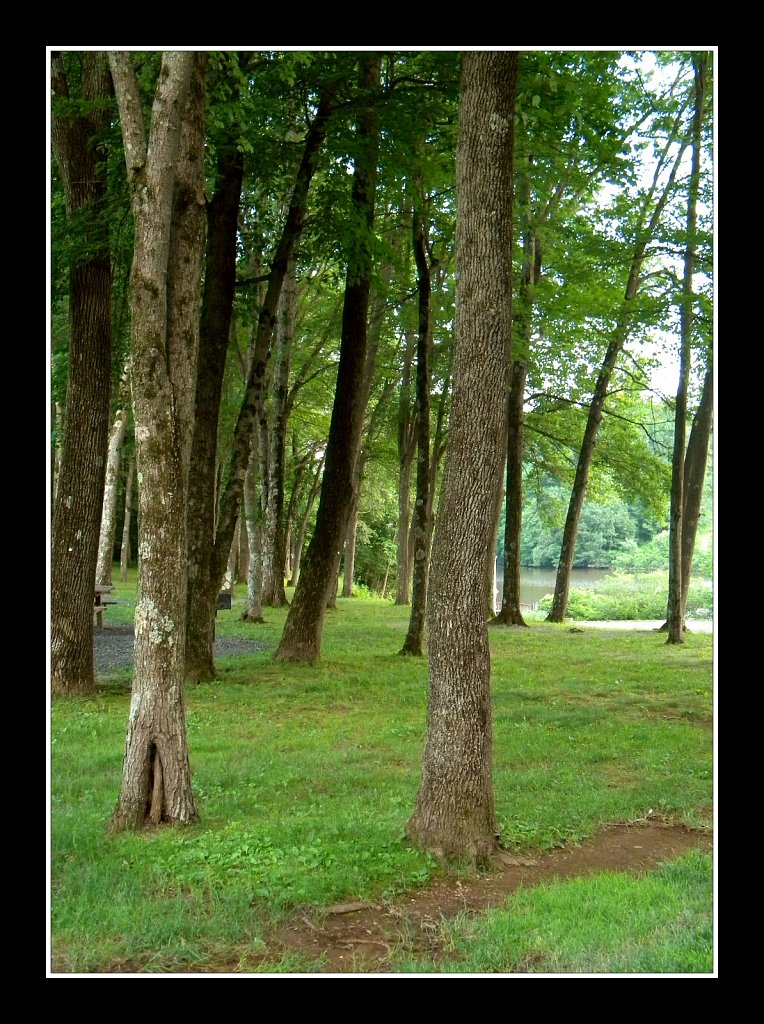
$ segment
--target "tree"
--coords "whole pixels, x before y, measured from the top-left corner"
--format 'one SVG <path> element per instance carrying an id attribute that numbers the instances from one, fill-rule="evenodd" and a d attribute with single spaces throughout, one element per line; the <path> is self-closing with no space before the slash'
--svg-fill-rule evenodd
<path id="1" fill-rule="evenodd" d="M 467 51 L 462 59 L 457 166 L 457 242 L 458 310 L 449 448 L 434 538 L 430 596 L 427 613 L 429 673 L 427 724 L 420 790 L 406 832 L 413 842 L 442 858 L 465 858 L 475 863 L 489 862 L 499 851 L 492 779 L 492 736 L 488 634 L 483 607 L 485 556 L 492 527 L 491 496 L 505 454 L 500 441 L 505 420 L 512 295 L 512 169 L 515 101 L 519 55 L 513 52 Z"/>
<path id="2" fill-rule="evenodd" d="M 269 449 L 267 453 L 268 471 L 264 481 L 267 485 L 263 546 L 263 588 L 262 603 L 267 606 L 281 607 L 287 604 L 285 589 L 286 551 L 286 527 L 284 516 L 287 430 L 289 410 L 289 380 L 292 342 L 294 337 L 297 294 L 294 260 L 292 259 L 283 285 L 279 304 L 271 398 L 270 421 L 268 425 Z"/>
<path id="3" fill-rule="evenodd" d="M 112 582 L 112 569 L 115 534 L 121 451 L 126 432 L 128 413 L 127 409 L 119 409 L 116 414 L 109 441 L 106 471 L 105 487 L 95 583 L 109 586 Z"/>
<path id="4" fill-rule="evenodd" d="M 693 326 L 693 277 L 695 269 L 695 255 L 698 194 L 699 190 L 702 135 L 706 88 L 706 53 L 693 54 L 694 82 L 694 111 L 692 131 L 692 164 L 689 182 L 683 279 L 680 312 L 680 373 L 676 399 L 669 541 L 669 586 L 667 616 L 668 628 L 668 643 L 675 644 L 684 642 L 684 610 L 686 606 L 686 593 L 683 588 L 684 579 L 683 514 L 685 505 L 684 488 L 685 437 Z"/>
<path id="5" fill-rule="evenodd" d="M 427 601 L 428 570 L 430 554 L 430 532 L 428 518 L 430 510 L 429 490 L 430 482 L 430 359 L 431 337 L 430 310 L 431 282 L 430 266 L 427 254 L 425 227 L 421 210 L 415 205 L 413 216 L 413 247 L 418 276 L 418 314 L 416 396 L 417 468 L 413 532 L 414 563 L 412 604 L 408 630 L 400 654 L 422 657 L 422 644 Z"/>
<path id="6" fill-rule="evenodd" d="M 259 313 L 247 380 L 233 435 L 214 533 L 205 532 L 204 553 L 200 553 L 194 580 L 193 595 L 189 594 L 189 608 L 193 613 L 188 622 L 187 672 L 190 678 L 198 679 L 214 677 L 213 644 L 216 600 L 225 572 L 235 528 L 241 509 L 245 479 L 251 462 L 252 436 L 261 418 L 265 378 L 282 287 L 291 256 L 303 232 L 306 217 L 308 193 L 333 107 L 338 82 L 330 80 L 323 85 L 315 116 L 307 131 L 300 161 L 295 177 L 289 206 L 270 266 L 264 300 Z M 260 443 L 261 455 L 267 449 Z"/>
<path id="7" fill-rule="evenodd" d="M 645 259 L 664 210 L 673 193 L 675 180 L 687 145 L 686 139 L 681 142 L 675 152 L 668 178 L 659 191 L 660 176 L 675 149 L 675 135 L 681 120 L 681 110 L 656 165 L 653 180 L 640 205 L 631 254 L 626 289 L 611 332 L 604 358 L 601 365 L 588 413 L 566 519 L 552 605 L 546 621 L 562 623 L 566 613 L 578 524 L 587 488 L 591 464 L 613 372 L 632 328 L 638 309 L 636 302 Z"/>
<path id="8" fill-rule="evenodd" d="M 132 351 L 131 375 L 139 487 L 139 581 L 135 618 L 135 670 L 123 765 L 122 786 L 111 824 L 117 830 L 164 822 L 185 823 L 197 818 L 186 739 L 184 697 L 187 532 L 186 509 L 194 404 L 194 387 L 198 342 L 201 263 L 204 240 L 204 53 L 162 52 L 147 138 L 137 76 L 131 53 L 119 51 L 109 55 L 120 115 L 135 226 L 135 250 L 131 277 Z"/>
<path id="9" fill-rule="evenodd" d="M 354 219 L 348 254 L 339 367 L 327 448 L 323 483 L 315 527 L 275 659 L 279 661 L 313 662 L 318 658 L 327 602 L 336 577 L 341 540 L 345 534 L 353 493 L 354 476 L 365 409 L 363 388 L 367 354 L 367 325 L 372 269 L 372 232 L 374 221 L 379 131 L 378 99 L 381 61 L 378 54 L 363 54 L 360 59 L 360 91 L 363 104 L 358 115 L 352 193 Z"/>
<path id="10" fill-rule="evenodd" d="M 211 134 L 217 152 L 212 197 L 207 208 L 207 235 L 204 282 L 200 320 L 191 460 L 194 470 L 190 479 L 187 515 L 188 533 L 188 581 L 186 623 L 186 676 L 195 680 L 212 678 L 215 674 L 213 656 L 215 606 L 221 580 L 210 582 L 210 563 L 215 531 L 216 473 L 219 414 L 235 287 L 237 231 L 244 170 L 244 155 L 239 145 L 241 126 L 236 116 L 223 129 Z M 240 75 L 247 61 L 247 56 L 233 53 L 223 57 L 212 76 L 211 87 L 236 97 L 240 86 Z M 215 605 L 211 607 L 210 592 L 215 587 Z"/>
<path id="11" fill-rule="evenodd" d="M 130 458 L 126 480 L 122 539 L 120 555 L 120 581 L 127 581 L 128 569 L 131 558 L 131 523 L 133 507 L 133 495 L 135 479 L 135 456 Z"/>
<path id="12" fill-rule="evenodd" d="M 51 565 L 51 686 L 53 695 L 93 694 L 95 690 L 93 659 L 93 596 L 104 488 L 111 380 L 111 299 L 112 279 L 108 226 L 103 210 L 107 195 L 106 163 L 99 133 L 107 124 L 111 86 L 104 52 L 90 51 L 83 54 L 53 54 L 51 63 L 52 107 L 51 139 L 66 198 L 67 224 L 73 233 L 77 224 L 82 235 L 70 245 L 69 276 L 70 339 L 65 433 L 53 513 Z"/>

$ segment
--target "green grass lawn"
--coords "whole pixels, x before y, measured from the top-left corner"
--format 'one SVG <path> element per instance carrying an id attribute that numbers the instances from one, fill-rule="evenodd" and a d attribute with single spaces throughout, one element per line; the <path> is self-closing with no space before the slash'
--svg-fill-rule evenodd
<path id="1" fill-rule="evenodd" d="M 408 609 L 376 600 L 338 599 L 338 610 L 327 614 L 321 662 L 313 668 L 271 663 L 287 612 L 267 609 L 265 626 L 240 623 L 245 590 L 237 586 L 232 610 L 218 613 L 218 634 L 258 639 L 268 650 L 251 656 L 219 659 L 219 681 L 186 689 L 192 778 L 202 820 L 194 826 L 112 835 L 105 830 L 117 798 L 129 701 L 130 669 L 105 677 L 96 698 L 56 700 L 51 708 L 51 929 L 54 972 L 192 971 L 218 959 L 229 963 L 257 956 L 260 970 L 296 973 L 316 971 L 321 963 L 271 952 L 269 934 L 293 914 L 341 901 L 388 898 L 425 883 L 441 869 L 402 838 L 417 792 L 428 687 L 426 661 L 398 657 L 408 623 Z M 656 633 L 609 634 L 538 625 L 525 630 L 492 629 L 495 798 L 504 843 L 510 850 L 531 851 L 582 841 L 604 823 L 642 818 L 648 810 L 695 827 L 712 824 L 712 637 L 690 634 L 682 647 L 670 647 Z M 472 922 L 453 921 L 443 938 L 448 955 L 438 971 L 515 972 L 535 962 L 548 972 L 711 972 L 711 862 L 699 856 L 643 878 L 612 876 L 577 880 L 522 894 L 524 902 L 509 907 L 510 925 L 492 923 L 499 910 Z M 660 920 L 638 917 L 628 909 L 642 901 L 666 910 Z M 108 622 L 130 621 L 131 605 L 110 608 Z M 123 601 L 135 596 L 134 578 L 114 590 Z M 398 970 L 432 969 L 400 958 Z M 583 919 L 576 909 L 583 901 L 598 909 Z"/>

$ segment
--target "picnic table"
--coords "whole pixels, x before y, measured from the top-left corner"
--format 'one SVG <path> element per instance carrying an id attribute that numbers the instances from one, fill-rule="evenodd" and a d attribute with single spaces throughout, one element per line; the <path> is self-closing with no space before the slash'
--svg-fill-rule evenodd
<path id="1" fill-rule="evenodd" d="M 113 585 L 101 584 L 96 584 L 94 590 L 94 614 L 96 618 L 97 625 L 99 629 L 103 629 L 103 615 L 108 605 L 117 603 L 115 599 L 109 600 L 106 596 L 114 589 Z"/>

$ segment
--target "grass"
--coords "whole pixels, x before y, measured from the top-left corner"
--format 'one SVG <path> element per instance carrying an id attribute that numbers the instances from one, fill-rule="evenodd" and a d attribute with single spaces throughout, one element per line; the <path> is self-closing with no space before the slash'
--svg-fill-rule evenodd
<path id="1" fill-rule="evenodd" d="M 237 588 L 232 610 L 218 613 L 218 634 L 255 638 L 266 646 L 264 653 L 218 660 L 219 681 L 187 690 L 187 719 L 193 782 L 202 819 L 191 827 L 110 836 L 105 829 L 118 794 L 129 699 L 130 669 L 105 677 L 96 698 L 56 700 L 51 708 L 51 901 L 53 970 L 82 972 L 251 971 L 307 973 L 321 966 L 314 960 L 275 954 L 268 935 L 292 914 L 342 901 L 388 898 L 426 882 L 440 871 L 429 857 L 407 845 L 402 835 L 417 793 L 428 688 L 426 661 L 398 657 L 408 623 L 408 610 L 383 601 L 338 599 L 338 611 L 328 613 L 320 664 L 312 668 L 272 663 L 270 654 L 280 638 L 286 611 L 266 609 L 266 625 L 240 623 L 244 588 Z M 531 851 L 581 841 L 604 823 L 642 818 L 648 809 L 692 826 L 712 824 L 712 642 L 709 636 L 690 634 L 682 647 L 669 647 L 655 633 L 571 634 L 566 628 L 546 625 L 523 630 L 492 629 L 495 791 L 503 842 L 510 850 Z M 612 943 L 570 930 L 564 961 L 615 972 L 618 963 L 663 963 L 663 972 L 708 963 L 693 936 L 708 934 L 693 918 L 679 936 L 649 942 L 625 915 Z M 546 901 L 535 907 L 556 950 L 555 926 L 569 927 L 575 915 L 575 893 L 570 903 Z M 610 902 L 629 904 L 647 880 L 624 879 Z M 488 946 L 469 970 L 503 970 Z M 595 878 L 580 882 L 582 892 L 609 903 Z M 710 883 L 698 881 L 698 904 L 710 915 Z M 131 621 L 131 605 L 110 608 L 108 622 Z M 669 874 L 657 883 L 681 895 L 686 882 Z M 121 600 L 135 599 L 133 577 L 113 592 Z M 464 955 L 453 937 L 453 970 L 462 970 Z M 557 961 L 545 952 L 541 971 Z"/>
<path id="2" fill-rule="evenodd" d="M 712 883 L 712 862 L 709 854 L 694 852 L 641 878 L 619 873 L 610 873 L 527 889 L 509 898 L 505 909 L 489 912 L 474 919 L 461 915 L 442 927 L 441 940 L 448 954 L 444 965 L 425 960 L 401 959 L 397 966 L 398 973 L 422 973 L 675 974 L 711 973 L 713 969 L 712 913 L 708 896 Z"/>

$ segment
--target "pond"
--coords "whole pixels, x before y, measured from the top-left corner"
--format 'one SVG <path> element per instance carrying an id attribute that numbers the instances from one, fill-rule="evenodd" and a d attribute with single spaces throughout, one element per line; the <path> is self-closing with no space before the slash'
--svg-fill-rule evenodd
<path id="1" fill-rule="evenodd" d="M 521 567 L 520 601 L 522 607 L 534 608 L 543 597 L 548 594 L 553 594 L 556 580 L 556 567 L 548 568 L 541 568 Z M 600 568 L 580 568 L 571 570 L 571 588 L 582 586 L 595 582 L 607 576 L 612 570 Z M 496 575 L 495 605 L 497 609 L 501 607 L 501 597 L 503 586 L 503 566 L 498 565 Z"/>

